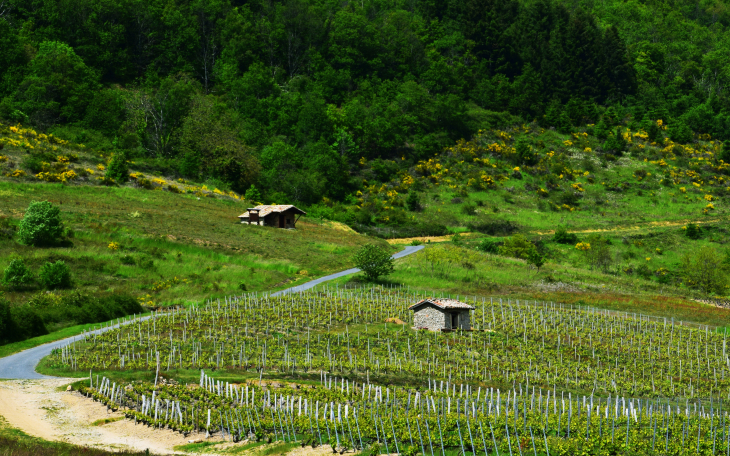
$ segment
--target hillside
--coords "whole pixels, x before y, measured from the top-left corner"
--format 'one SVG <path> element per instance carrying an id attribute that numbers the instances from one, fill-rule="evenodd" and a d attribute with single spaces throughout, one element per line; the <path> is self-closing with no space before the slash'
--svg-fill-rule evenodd
<path id="1" fill-rule="evenodd" d="M 12 261 L 21 261 L 30 272 L 31 278 L 21 285 L 3 284 L 0 299 L 0 327 L 5 328 L 0 340 L 21 339 L 81 323 L 96 323 L 147 309 L 188 304 L 224 294 L 275 290 L 319 276 L 351 267 L 353 253 L 364 243 L 386 243 L 356 233 L 344 225 L 303 217 L 294 231 L 242 225 L 237 217 L 253 203 L 234 193 L 135 171 L 133 161 L 130 184 L 119 186 L 104 178 L 108 157 L 101 152 L 23 128 L 0 126 L 0 144 L 4 144 L 0 161 L 3 176 L 0 182 L 0 273 L 6 274 Z M 32 201 L 48 201 L 60 209 L 64 232 L 63 240 L 43 248 L 20 244 L 17 231 L 19 221 Z M 53 286 L 43 283 L 41 273 L 45 265 L 61 261 L 70 269 L 70 283 Z M 10 302 L 19 335 L 10 336 L 10 329 L 3 325 L 10 319 L 3 312 L 5 302 Z"/>
<path id="2" fill-rule="evenodd" d="M 535 122 L 544 128 L 568 132 L 604 121 L 647 132 L 659 119 L 668 125 L 673 140 L 684 143 L 708 134 L 722 141 L 730 138 L 728 115 L 727 29 L 730 17 L 723 2 L 603 1 L 500 1 L 476 0 L 400 3 L 331 3 L 314 0 L 295 0 L 276 5 L 260 1 L 209 0 L 82 2 L 61 5 L 47 0 L 6 0 L 0 16 L 0 118 L 98 149 L 127 155 L 145 169 L 242 193 L 255 185 L 267 200 L 287 200 L 310 206 L 326 198 L 341 202 L 368 187 L 358 172 L 360 160 L 392 160 L 410 166 L 484 130 Z"/>

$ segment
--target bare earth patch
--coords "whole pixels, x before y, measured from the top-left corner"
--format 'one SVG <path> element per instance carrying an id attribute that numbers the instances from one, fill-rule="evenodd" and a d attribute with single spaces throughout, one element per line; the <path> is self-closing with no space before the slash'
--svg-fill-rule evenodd
<path id="1" fill-rule="evenodd" d="M 0 413 L 12 427 L 19 429 L 30 435 L 52 441 L 61 441 L 77 445 L 114 450 L 127 450 L 143 451 L 148 448 L 153 454 L 183 454 L 171 449 L 176 445 L 182 445 L 199 436 L 185 436 L 168 430 L 155 430 L 143 425 L 135 425 L 133 421 L 121 420 L 109 423 L 102 426 L 92 426 L 95 421 L 107 418 L 122 417 L 121 413 L 109 413 L 105 406 L 84 397 L 77 392 L 67 391 L 58 391 L 58 387 L 71 383 L 77 379 L 52 379 L 50 380 L 17 380 L 0 382 Z"/>

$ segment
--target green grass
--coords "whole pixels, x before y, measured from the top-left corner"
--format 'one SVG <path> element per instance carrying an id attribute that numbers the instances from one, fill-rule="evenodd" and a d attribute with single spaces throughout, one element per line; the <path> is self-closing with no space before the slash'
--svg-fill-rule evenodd
<path id="1" fill-rule="evenodd" d="M 671 318 L 676 320 L 720 327 L 725 326 L 730 318 L 730 309 L 720 308 L 692 301 L 691 297 L 702 297 L 699 292 L 623 274 L 607 273 L 578 266 L 549 261 L 539 272 L 522 260 L 479 252 L 469 247 L 469 243 L 476 244 L 481 240 L 477 237 L 457 247 L 447 243 L 431 245 L 425 250 L 396 261 L 395 273 L 383 279 L 380 283 L 405 286 L 438 296 L 481 296 L 485 298 L 549 301 Z M 370 286 L 361 274 L 331 281 L 327 286 Z"/>
<path id="2" fill-rule="evenodd" d="M 125 418 L 121 417 L 117 417 L 113 418 L 106 418 L 97 420 L 92 423 L 92 426 L 100 426 L 114 422 L 123 420 Z"/>
<path id="3" fill-rule="evenodd" d="M 201 442 L 199 443 L 192 443 L 183 445 L 179 445 L 172 447 L 176 451 L 181 451 L 189 453 L 196 453 L 205 451 L 211 447 L 223 442 Z"/>
<path id="4" fill-rule="evenodd" d="M 100 326 L 100 322 L 95 324 L 85 324 L 72 326 L 61 329 L 45 335 L 32 338 L 23 341 L 0 345 L 0 358 L 41 345 L 77 335 L 96 327 Z"/>
<path id="5" fill-rule="evenodd" d="M 351 267 L 351 258 L 357 248 L 368 242 L 384 243 L 313 220 L 301 219 L 295 231 L 243 225 L 235 218 L 246 208 L 242 202 L 175 194 L 163 191 L 149 191 L 125 187 L 70 186 L 58 184 L 0 182 L 0 194 L 13 196 L 0 199 L 0 216 L 5 215 L 17 220 L 32 200 L 48 200 L 60 206 L 65 225 L 73 231 L 72 247 L 34 248 L 20 245 L 14 240 L 0 240 L 0 270 L 5 268 L 13 255 L 23 257 L 30 268 L 36 272 L 45 261 L 61 259 L 70 265 L 77 290 L 114 293 L 127 292 L 144 298 L 144 302 L 151 306 L 197 302 L 209 297 L 241 293 L 243 285 L 249 291 L 277 289 L 303 282 L 317 276 Z M 6 297 L 14 302 L 22 302 L 39 289 L 18 291 L 6 290 Z M 113 241 L 122 247 L 115 252 L 107 247 Z"/>

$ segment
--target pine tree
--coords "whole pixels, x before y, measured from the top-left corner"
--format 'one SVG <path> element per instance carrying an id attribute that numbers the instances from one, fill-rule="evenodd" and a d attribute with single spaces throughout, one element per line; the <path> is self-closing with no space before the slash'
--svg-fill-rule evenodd
<path id="1" fill-rule="evenodd" d="M 117 151 L 113 156 L 111 161 L 108 166 L 106 172 L 105 177 L 113 180 L 118 183 L 123 183 L 129 181 L 129 169 L 128 169 L 126 153 L 123 151 Z"/>

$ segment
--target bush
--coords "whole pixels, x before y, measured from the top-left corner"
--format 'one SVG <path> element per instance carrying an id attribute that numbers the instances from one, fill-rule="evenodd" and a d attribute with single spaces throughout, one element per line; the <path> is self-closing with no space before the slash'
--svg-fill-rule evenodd
<path id="1" fill-rule="evenodd" d="M 11 342 L 14 331 L 14 325 L 11 314 L 10 310 L 10 306 L 7 300 L 5 300 L 0 294 L 0 344 Z"/>
<path id="2" fill-rule="evenodd" d="M 33 274 L 26 266 L 23 260 L 18 258 L 19 259 L 13 259 L 4 271 L 3 284 L 13 289 L 19 289 L 32 283 L 33 279 Z"/>
<path id="3" fill-rule="evenodd" d="M 24 340 L 41 335 L 48 334 L 43 320 L 34 309 L 27 305 L 12 307 L 10 310 L 13 328 L 12 335 L 12 340 Z"/>
<path id="4" fill-rule="evenodd" d="M 16 227 L 12 223 L 10 217 L 0 217 L 0 239 L 12 239 L 15 233 Z"/>
<path id="5" fill-rule="evenodd" d="M 553 241 L 559 244 L 573 245 L 578 242 L 578 237 L 576 234 L 568 232 L 565 227 L 559 226 L 556 230 L 553 237 Z"/>
<path id="6" fill-rule="evenodd" d="M 18 235 L 21 243 L 33 246 L 38 246 L 51 245 L 59 241 L 63 234 L 63 225 L 61 221 L 59 208 L 46 201 L 40 202 L 31 202 L 24 216 L 19 225 Z"/>
<path id="7" fill-rule="evenodd" d="M 536 249 L 533 243 L 528 240 L 524 235 L 518 234 L 505 240 L 503 245 L 499 249 L 500 254 L 506 256 L 523 259 L 527 259 L 532 252 L 532 251 Z"/>
<path id="8" fill-rule="evenodd" d="M 477 247 L 478 250 L 488 253 L 495 254 L 499 254 L 499 249 L 503 243 L 501 242 L 489 239 L 484 239 Z"/>
<path id="9" fill-rule="evenodd" d="M 355 223 L 350 226 L 359 233 L 386 239 L 391 238 L 418 237 L 433 236 L 442 236 L 448 234 L 448 228 L 444 225 L 427 223 L 411 225 L 404 225 L 388 227 L 373 227 L 360 223 Z M 360 211 L 357 213 L 364 213 L 364 211 Z"/>
<path id="10" fill-rule="evenodd" d="M 688 143 L 692 141 L 693 137 L 692 131 L 687 124 L 680 120 L 678 120 L 673 123 L 669 125 L 669 136 L 671 140 L 680 143 Z"/>
<path id="11" fill-rule="evenodd" d="M 477 214 L 475 205 L 468 203 L 459 208 L 462 214 L 472 216 Z"/>
<path id="12" fill-rule="evenodd" d="M 406 207 L 407 207 L 409 211 L 419 211 L 421 208 L 421 204 L 417 193 L 412 191 L 408 194 L 406 201 Z"/>
<path id="13" fill-rule="evenodd" d="M 376 280 L 381 276 L 388 275 L 394 271 L 394 261 L 388 252 L 372 244 L 362 246 L 355 255 L 354 260 L 356 266 L 363 271 L 369 280 Z"/>
<path id="14" fill-rule="evenodd" d="M 113 156 L 111 161 L 108 166 L 105 174 L 105 178 L 113 180 L 118 183 L 126 183 L 129 179 L 129 172 L 126 154 L 122 151 L 118 151 Z"/>
<path id="15" fill-rule="evenodd" d="M 43 265 L 39 273 L 39 278 L 42 285 L 49 290 L 69 288 L 71 287 L 71 275 L 70 270 L 64 261 L 59 260 L 54 263 L 48 262 Z"/>
<path id="16" fill-rule="evenodd" d="M 503 220 L 493 220 L 479 223 L 470 223 L 466 226 L 472 231 L 475 231 L 492 236 L 505 236 L 510 235 L 519 230 L 519 226 L 514 222 Z"/>
<path id="17" fill-rule="evenodd" d="M 697 225 L 693 223 L 688 223 L 686 227 L 685 234 L 685 236 L 689 238 L 690 239 L 696 240 L 700 238 L 702 233 L 701 232 L 701 228 Z"/>
<path id="18" fill-rule="evenodd" d="M 705 293 L 724 293 L 726 290 L 728 265 L 726 264 L 725 259 L 716 249 L 710 246 L 704 246 L 695 252 L 689 252 L 684 255 L 682 259 L 682 273 L 685 285 L 691 288 L 696 288 Z"/>

